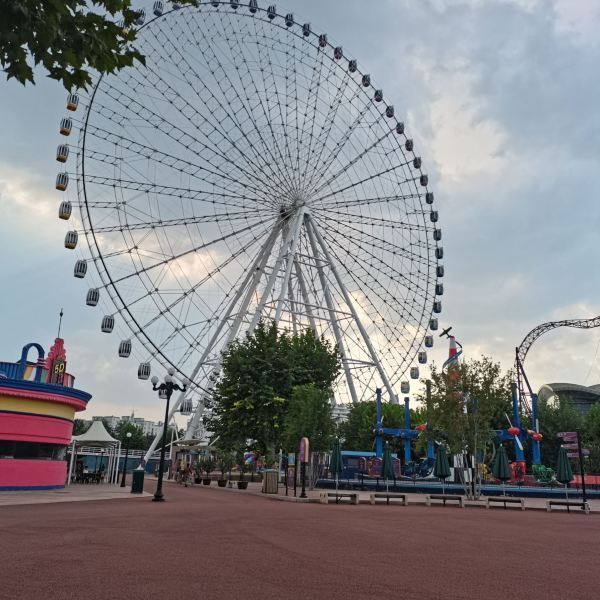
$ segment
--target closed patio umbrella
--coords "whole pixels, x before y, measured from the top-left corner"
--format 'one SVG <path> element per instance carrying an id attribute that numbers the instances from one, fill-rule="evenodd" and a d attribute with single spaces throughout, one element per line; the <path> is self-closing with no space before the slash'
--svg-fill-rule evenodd
<path id="1" fill-rule="evenodd" d="M 390 449 L 387 441 L 385 446 L 382 460 L 381 475 L 385 479 L 386 483 L 386 491 L 390 492 L 389 491 L 389 485 L 388 480 L 395 477 L 393 469 L 392 458 Z"/>
<path id="2" fill-rule="evenodd" d="M 573 479 L 573 472 L 565 448 L 561 446 L 558 456 L 556 476 L 556 480 L 565 485 L 566 499 L 568 503 L 568 485 Z M 569 507 L 567 504 L 567 509 L 569 512 Z"/>
<path id="3" fill-rule="evenodd" d="M 438 444 L 435 454 L 434 477 L 442 480 L 443 490 L 444 495 L 445 493 L 445 480 L 451 475 L 450 467 L 446 452 L 445 446 L 442 444 Z"/>
<path id="4" fill-rule="evenodd" d="M 336 484 L 336 502 L 338 501 L 337 494 L 339 482 L 339 477 L 343 471 L 343 466 L 340 441 L 338 437 L 336 437 L 333 446 L 330 459 L 329 469 L 331 474 L 335 476 Z"/>
<path id="5" fill-rule="evenodd" d="M 501 444 L 497 451 L 495 459 L 491 469 L 494 477 L 502 482 L 503 488 L 503 494 L 506 495 L 505 488 L 505 482 L 511 479 L 511 471 L 509 465 L 506 449 Z"/>

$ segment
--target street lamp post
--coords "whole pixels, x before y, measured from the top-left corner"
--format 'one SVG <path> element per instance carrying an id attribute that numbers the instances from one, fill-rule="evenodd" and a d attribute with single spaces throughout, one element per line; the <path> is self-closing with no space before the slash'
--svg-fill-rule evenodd
<path id="1" fill-rule="evenodd" d="M 120 487 L 125 487 L 126 481 L 126 472 L 128 457 L 130 440 L 132 436 L 132 432 L 127 432 L 126 435 L 126 450 L 125 459 L 123 467 L 122 479 L 121 482 Z"/>
<path id="2" fill-rule="evenodd" d="M 164 378 L 164 382 L 158 385 L 159 380 L 157 376 L 153 376 L 151 380 L 153 391 L 158 391 L 159 398 L 166 399 L 166 405 L 160 458 L 158 480 L 156 491 L 152 501 L 160 502 L 164 501 L 164 497 L 162 489 L 166 440 L 169 415 L 169 406 L 171 396 L 174 390 L 185 392 L 189 383 L 187 379 L 184 379 L 182 387 L 173 381 L 173 376 L 175 372 L 175 368 L 170 368 L 167 375 Z"/>

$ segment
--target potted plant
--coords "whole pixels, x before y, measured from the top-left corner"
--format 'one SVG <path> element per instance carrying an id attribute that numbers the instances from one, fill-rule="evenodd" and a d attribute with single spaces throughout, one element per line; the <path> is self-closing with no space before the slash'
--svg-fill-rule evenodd
<path id="1" fill-rule="evenodd" d="M 249 465 L 245 462 L 244 457 L 244 453 L 242 452 L 239 457 L 239 469 L 240 471 L 239 480 L 237 484 L 238 489 L 247 489 L 248 481 L 244 481 L 244 474 L 248 469 Z"/>
<path id="2" fill-rule="evenodd" d="M 219 468 L 221 475 L 217 482 L 219 487 L 226 487 L 227 481 L 225 478 L 225 473 L 228 472 L 230 473 L 233 466 L 234 462 L 230 454 L 224 454 L 220 457 L 219 464 Z"/>
<path id="3" fill-rule="evenodd" d="M 210 478 L 211 473 L 215 466 L 215 462 L 213 458 L 209 455 L 203 462 L 205 472 L 206 476 L 202 481 L 203 485 L 210 485 L 211 481 L 211 476 Z"/>

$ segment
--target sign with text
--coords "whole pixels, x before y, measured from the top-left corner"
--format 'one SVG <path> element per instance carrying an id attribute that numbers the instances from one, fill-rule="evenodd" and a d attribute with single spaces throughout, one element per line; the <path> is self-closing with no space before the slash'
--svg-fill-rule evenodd
<path id="1" fill-rule="evenodd" d="M 576 451 L 568 451 L 567 454 L 568 458 L 579 458 L 579 453 Z M 586 457 L 590 455 L 590 450 L 586 448 L 582 448 L 581 452 L 583 457 Z"/>
<path id="2" fill-rule="evenodd" d="M 557 437 L 561 438 L 566 442 L 576 442 L 577 440 L 577 432 L 557 432 Z"/>

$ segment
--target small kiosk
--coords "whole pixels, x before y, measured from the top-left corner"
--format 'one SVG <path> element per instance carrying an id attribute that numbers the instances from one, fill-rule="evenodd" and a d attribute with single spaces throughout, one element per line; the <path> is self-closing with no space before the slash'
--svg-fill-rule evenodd
<path id="1" fill-rule="evenodd" d="M 29 343 L 22 349 L 21 358 L 16 362 L 0 362 L 0 491 L 15 490 L 38 490 L 64 488 L 67 476 L 66 450 L 71 441 L 73 422 L 76 412 L 84 411 L 92 395 L 74 388 L 74 376 L 66 372 L 66 352 L 63 339 L 57 337 L 47 356 L 39 343 Z M 37 352 L 37 362 L 32 362 L 27 359 L 32 348 Z"/>

